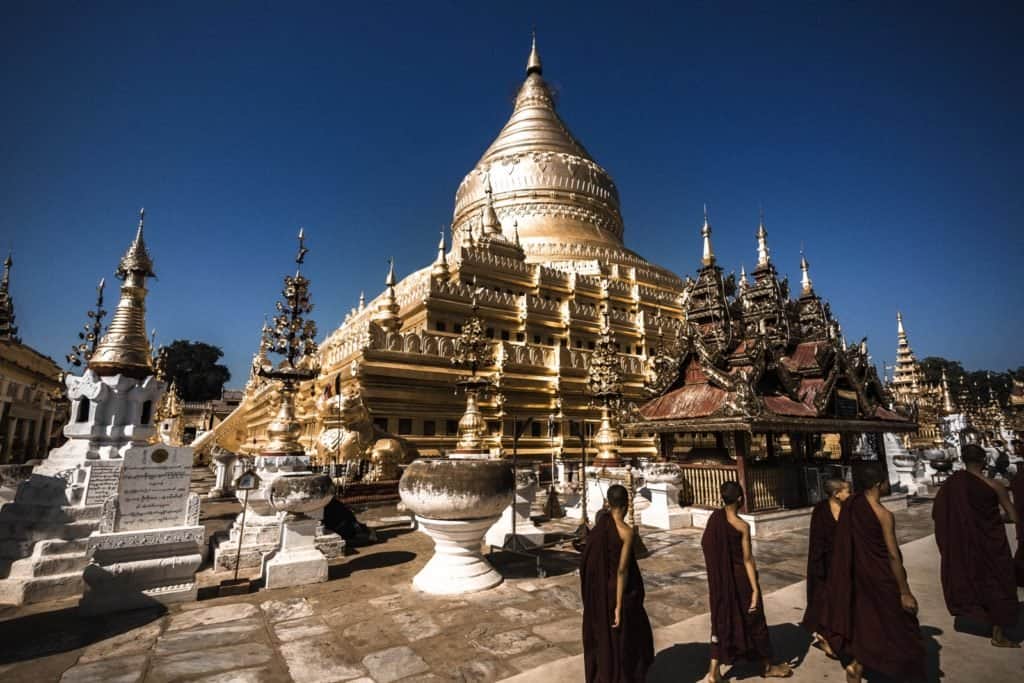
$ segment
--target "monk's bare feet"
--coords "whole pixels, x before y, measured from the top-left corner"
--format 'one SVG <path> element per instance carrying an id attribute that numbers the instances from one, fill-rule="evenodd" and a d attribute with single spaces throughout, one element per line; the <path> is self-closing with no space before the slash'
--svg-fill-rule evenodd
<path id="1" fill-rule="evenodd" d="M 994 647 L 1005 648 L 1020 648 L 1022 644 L 1007 639 L 1003 634 L 993 635 L 991 643 Z"/>
<path id="2" fill-rule="evenodd" d="M 766 678 L 787 678 L 793 676 L 793 668 L 787 663 L 782 663 L 769 666 L 765 669 L 762 675 Z"/>
<path id="3" fill-rule="evenodd" d="M 847 683 L 862 683 L 863 668 L 864 667 L 855 661 L 845 667 L 846 679 Z"/>
<path id="4" fill-rule="evenodd" d="M 819 634 L 814 633 L 815 645 L 825 653 L 827 657 L 834 660 L 838 659 L 838 657 L 833 650 L 826 639 Z"/>

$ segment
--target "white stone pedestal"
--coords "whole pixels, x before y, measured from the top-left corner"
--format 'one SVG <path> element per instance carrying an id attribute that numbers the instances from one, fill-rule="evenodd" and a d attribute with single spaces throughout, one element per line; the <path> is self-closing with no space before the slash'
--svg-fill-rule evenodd
<path id="1" fill-rule="evenodd" d="M 909 495 L 917 495 L 919 487 L 916 476 L 916 465 L 906 465 L 896 464 L 894 468 L 898 483 L 902 489 L 906 490 Z"/>
<path id="2" fill-rule="evenodd" d="M 503 512 L 500 518 L 485 534 L 485 543 L 490 546 L 505 547 L 507 543 L 511 543 L 511 536 L 513 532 L 513 517 L 515 520 L 515 535 L 519 537 L 520 547 L 534 547 L 544 544 L 544 532 L 535 525 L 529 516 L 538 488 L 537 478 L 533 473 L 520 471 L 516 475 L 517 486 L 514 501 Z"/>
<path id="3" fill-rule="evenodd" d="M 641 522 L 645 525 L 664 530 L 676 529 L 691 526 L 691 515 L 678 504 L 678 488 L 671 482 L 650 482 L 646 487 L 651 496 L 650 506 L 641 512 Z"/>
<path id="4" fill-rule="evenodd" d="M 234 497 L 235 493 L 233 484 L 235 465 L 237 458 L 233 453 L 224 452 L 215 454 L 213 457 L 215 466 L 215 481 L 214 486 L 208 493 L 208 498 L 214 499 Z"/>
<path id="5" fill-rule="evenodd" d="M 596 515 L 604 506 L 608 488 L 615 484 L 626 485 L 626 469 L 618 467 L 612 468 L 596 468 L 588 467 L 586 477 L 586 498 L 588 519 L 592 524 L 595 520 Z M 583 513 L 582 505 L 583 501 L 582 495 L 580 499 L 573 507 L 566 509 L 567 516 L 573 519 L 582 519 Z"/>
<path id="6" fill-rule="evenodd" d="M 263 570 L 266 589 L 282 588 L 326 581 L 328 577 L 328 562 L 326 557 L 316 546 L 315 541 L 319 520 L 308 517 L 288 517 L 282 522 L 281 547 L 265 560 Z"/>
<path id="7" fill-rule="evenodd" d="M 435 545 L 434 554 L 425 566 L 413 579 L 413 586 L 426 593 L 445 595 L 469 593 L 489 589 L 501 583 L 503 578 L 483 557 L 480 551 L 480 544 L 487 529 L 493 525 L 497 517 L 465 520 L 438 520 L 417 515 L 416 519 L 422 531 L 431 537 Z"/>

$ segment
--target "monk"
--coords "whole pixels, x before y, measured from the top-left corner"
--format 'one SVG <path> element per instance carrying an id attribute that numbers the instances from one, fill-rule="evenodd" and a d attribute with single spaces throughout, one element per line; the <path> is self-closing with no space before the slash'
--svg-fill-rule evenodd
<path id="1" fill-rule="evenodd" d="M 833 651 L 852 658 L 846 669 L 847 683 L 861 683 L 865 666 L 902 682 L 923 681 L 925 677 L 925 650 L 916 616 L 918 604 L 910 589 L 896 538 L 894 516 L 881 502 L 881 497 L 889 492 L 889 483 L 877 466 L 869 465 L 861 469 L 855 477 L 857 492 L 845 503 L 837 524 L 827 584 L 828 597 L 823 626 Z"/>
<path id="2" fill-rule="evenodd" d="M 654 658 L 653 633 L 644 606 L 644 585 L 634 553 L 634 528 L 625 522 L 629 501 L 627 489 L 620 485 L 612 485 L 606 495 L 608 513 L 600 515 L 588 536 L 581 560 L 580 570 L 583 604 L 583 638 L 586 681 L 590 683 L 643 683 Z"/>
<path id="3" fill-rule="evenodd" d="M 851 494 L 849 483 L 839 478 L 830 478 L 824 482 L 824 488 L 828 497 L 813 508 L 810 525 L 808 559 L 807 565 L 806 608 L 801 625 L 811 633 L 816 645 L 822 649 L 829 658 L 837 658 L 825 637 L 821 635 L 822 629 L 821 625 L 827 596 L 826 585 L 832 554 L 832 547 L 836 528 L 843 504 Z"/>
<path id="4" fill-rule="evenodd" d="M 702 545 L 708 577 L 711 620 L 711 660 L 705 682 L 722 683 L 721 664 L 731 664 L 738 659 L 760 661 L 763 677 L 790 677 L 794 673 L 788 663 L 773 664 L 773 653 L 752 549 L 749 525 L 737 515 L 743 500 L 743 490 L 736 481 L 726 481 L 719 487 L 724 507 L 713 512 L 709 518 L 702 539 Z"/>
<path id="5" fill-rule="evenodd" d="M 997 647 L 1021 647 L 1005 637 L 1005 629 L 1016 626 L 1018 607 L 1014 565 L 1000 508 L 1015 523 L 1019 520 L 1005 486 L 985 476 L 986 452 L 975 443 L 962 447 L 961 458 L 966 469 L 954 473 L 944 482 L 935 499 L 932 516 L 935 524 L 935 536 L 941 557 L 941 579 L 946 605 L 951 615 L 993 624 L 991 643 Z"/>
<path id="6" fill-rule="evenodd" d="M 1018 462 L 1016 474 L 1011 484 L 1011 489 L 1017 520 L 1016 527 L 1018 544 L 1015 556 L 1016 582 L 1018 586 L 1024 587 L 1024 464 Z"/>

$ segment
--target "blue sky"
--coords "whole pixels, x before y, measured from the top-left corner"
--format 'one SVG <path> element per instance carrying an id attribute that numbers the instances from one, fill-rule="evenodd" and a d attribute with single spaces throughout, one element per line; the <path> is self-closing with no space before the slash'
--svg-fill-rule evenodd
<path id="1" fill-rule="evenodd" d="M 257 3 L 8 2 L 0 10 L 0 246 L 16 250 L 12 287 L 24 341 L 60 360 L 71 345 L 101 276 L 110 277 L 132 235 L 139 206 L 147 209 L 147 238 L 160 278 L 151 285 L 148 317 L 160 340 L 199 339 L 222 346 L 236 386 L 242 385 L 264 313 L 270 313 L 293 254 L 296 228 L 305 225 L 311 249 L 307 262 L 321 334 L 336 327 L 364 288 L 370 297 L 381 289 L 390 254 L 401 276 L 431 262 L 440 225 L 450 223 L 455 188 L 505 122 L 523 73 L 531 26 L 536 26 L 547 79 L 557 88 L 562 118 L 619 185 L 628 247 L 681 275 L 699 266 L 701 205 L 709 204 L 718 259 L 730 270 L 754 264 L 758 205 L 764 205 L 775 264 L 797 281 L 800 243 L 804 243 L 817 291 L 830 300 L 851 341 L 866 335 L 876 362 L 895 358 L 895 310 L 901 309 L 916 353 L 960 359 L 970 369 L 1024 365 L 1021 273 L 1024 191 L 1021 187 L 1024 11 L 1018 3 L 942 5 L 914 11 L 907 3 L 508 3 Z"/>

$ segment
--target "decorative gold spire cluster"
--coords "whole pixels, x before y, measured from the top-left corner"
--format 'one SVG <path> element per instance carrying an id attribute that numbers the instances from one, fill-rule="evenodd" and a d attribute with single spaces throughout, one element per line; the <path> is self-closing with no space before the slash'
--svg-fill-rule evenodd
<path id="1" fill-rule="evenodd" d="M 153 263 L 144 242 L 144 209 L 139 212 L 139 221 L 135 238 L 122 258 L 115 275 L 123 281 L 120 290 L 120 298 L 108 328 L 88 361 L 88 367 L 101 376 L 124 375 L 138 379 L 142 379 L 152 374 L 153 370 L 151 349 L 146 332 L 145 317 L 146 277 L 155 277 Z"/>
<path id="2" fill-rule="evenodd" d="M 3 273 L 0 282 L 0 339 L 19 341 L 18 329 L 15 323 L 15 315 L 13 301 L 9 291 L 10 279 L 10 273 L 13 263 L 12 254 L 9 252 L 3 263 Z"/>
<path id="3" fill-rule="evenodd" d="M 494 208 L 493 199 L 493 194 L 489 171 L 485 177 L 485 183 L 484 190 L 486 199 L 481 218 L 481 237 L 492 237 L 501 235 L 501 225 Z"/>
<path id="4" fill-rule="evenodd" d="M 708 213 L 706 203 L 704 206 L 704 221 L 701 232 L 703 240 L 702 265 L 707 267 L 715 264 L 715 257 L 712 246 L 711 239 L 711 227 L 709 221 Z"/>

